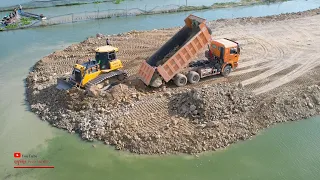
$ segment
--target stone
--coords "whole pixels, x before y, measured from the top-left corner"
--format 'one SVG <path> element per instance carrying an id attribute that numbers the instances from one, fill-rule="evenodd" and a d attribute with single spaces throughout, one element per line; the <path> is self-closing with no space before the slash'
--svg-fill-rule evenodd
<path id="1" fill-rule="evenodd" d="M 196 106 L 195 105 L 191 105 L 190 107 L 190 111 L 195 111 L 196 110 Z"/>
<path id="2" fill-rule="evenodd" d="M 207 125 L 205 124 L 199 124 L 195 127 L 198 128 L 203 128 Z"/>
<path id="3" fill-rule="evenodd" d="M 98 97 L 99 95 L 99 91 L 96 86 L 91 86 L 88 91 L 88 95 L 92 97 Z"/>
<path id="4" fill-rule="evenodd" d="M 309 103 L 307 104 L 310 109 L 313 109 L 314 107 L 314 106 L 311 102 L 307 102 Z"/>
<path id="5" fill-rule="evenodd" d="M 99 84 L 95 86 L 99 89 L 102 89 L 104 85 L 103 84 Z"/>
<path id="6" fill-rule="evenodd" d="M 196 111 L 195 109 L 192 113 L 195 115 L 199 114 L 198 113 L 197 109 Z"/>
<path id="7" fill-rule="evenodd" d="M 178 120 L 177 119 L 173 119 L 172 122 L 173 125 L 177 125 L 178 124 Z"/>
<path id="8" fill-rule="evenodd" d="M 170 97 L 172 93 L 170 91 L 166 91 L 164 94 L 165 96 Z"/>
<path id="9" fill-rule="evenodd" d="M 219 122 L 215 121 L 211 121 L 207 123 L 206 122 L 206 127 L 210 128 L 214 127 L 218 127 L 219 126 Z"/>

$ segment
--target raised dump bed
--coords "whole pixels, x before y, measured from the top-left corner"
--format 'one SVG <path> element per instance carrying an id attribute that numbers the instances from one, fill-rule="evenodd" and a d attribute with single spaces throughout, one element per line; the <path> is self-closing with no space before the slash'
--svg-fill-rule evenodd
<path id="1" fill-rule="evenodd" d="M 143 62 L 139 70 L 138 75 L 141 80 L 147 85 L 158 87 L 163 83 L 163 79 L 166 82 L 170 81 L 173 77 L 185 68 L 192 60 L 203 48 L 207 46 L 208 42 L 211 41 L 211 33 L 210 29 L 206 25 L 206 20 L 193 15 L 189 15 L 185 20 L 185 26 L 178 32 L 147 60 Z"/>

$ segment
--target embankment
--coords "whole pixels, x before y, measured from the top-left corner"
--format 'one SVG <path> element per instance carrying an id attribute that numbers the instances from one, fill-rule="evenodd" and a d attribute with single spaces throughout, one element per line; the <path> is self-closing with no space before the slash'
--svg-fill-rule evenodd
<path id="1" fill-rule="evenodd" d="M 179 28 L 155 30 L 142 32 L 134 31 L 128 33 L 109 36 L 110 43 L 119 48 L 118 57 L 124 62 L 125 68 L 131 76 L 129 80 L 96 97 L 88 96 L 83 90 L 73 89 L 67 92 L 55 90 L 56 78 L 65 75 L 77 60 L 81 62 L 85 61 L 90 57 L 94 57 L 94 48 L 105 44 L 105 37 L 92 37 L 78 44 L 73 45 L 61 51 L 55 52 L 41 59 L 34 67 L 27 78 L 27 98 L 33 111 L 42 119 L 56 127 L 65 129 L 72 133 L 78 133 L 85 140 L 100 140 L 113 145 L 118 149 L 144 154 L 187 153 L 191 154 L 222 148 L 240 140 L 244 140 L 256 135 L 259 131 L 276 123 L 299 120 L 320 114 L 320 67 L 319 52 L 314 51 L 318 46 L 320 40 L 319 36 L 320 8 L 310 11 L 255 18 L 241 18 L 229 20 L 219 20 L 207 23 L 210 28 L 215 27 L 213 35 L 217 38 L 226 37 L 238 40 L 242 48 L 240 57 L 239 68 L 227 78 L 220 77 L 205 79 L 198 84 L 181 88 L 176 88 L 170 83 L 165 87 L 158 89 L 146 88 L 135 76 L 141 62 L 147 58 L 172 36 Z M 203 53 L 197 58 L 203 58 Z"/>

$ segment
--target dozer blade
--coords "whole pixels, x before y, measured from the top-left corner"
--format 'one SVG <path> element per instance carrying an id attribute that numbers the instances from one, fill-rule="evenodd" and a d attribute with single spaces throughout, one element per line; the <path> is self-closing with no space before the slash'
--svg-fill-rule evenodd
<path id="1" fill-rule="evenodd" d="M 72 88 L 73 86 L 74 85 L 70 83 L 63 79 L 59 79 L 58 77 L 57 81 L 57 85 L 56 88 L 60 90 L 67 90 Z"/>

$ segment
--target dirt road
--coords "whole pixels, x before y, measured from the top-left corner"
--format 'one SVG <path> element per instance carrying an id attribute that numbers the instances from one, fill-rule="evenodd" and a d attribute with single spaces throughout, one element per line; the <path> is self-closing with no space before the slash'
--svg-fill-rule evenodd
<path id="1" fill-rule="evenodd" d="M 73 64 L 78 60 L 84 61 L 94 57 L 94 48 L 105 44 L 105 38 L 90 38 L 79 44 L 73 45 L 62 51 L 56 52 L 44 58 L 35 65 L 35 69 L 28 77 L 28 99 L 34 112 L 57 127 L 64 128 L 71 132 L 78 131 L 84 139 L 100 139 L 107 143 L 116 145 L 118 149 L 125 149 L 139 153 L 150 153 L 183 152 L 192 153 L 224 147 L 240 139 L 245 139 L 257 133 L 259 129 L 267 127 L 273 123 L 292 120 L 296 120 L 318 114 L 320 110 L 320 101 L 317 93 L 320 87 L 311 85 L 320 84 L 320 54 L 318 45 L 320 41 L 320 8 L 310 11 L 265 17 L 253 18 L 243 18 L 228 20 L 220 20 L 209 22 L 208 26 L 212 29 L 214 39 L 225 37 L 239 41 L 241 48 L 241 55 L 238 69 L 227 78 L 218 77 L 208 78 L 195 85 L 179 88 L 175 88 L 168 83 L 167 90 L 146 94 L 140 92 L 126 91 L 117 97 L 123 97 L 122 101 L 127 103 L 110 105 L 111 101 L 105 98 L 84 98 L 80 95 L 64 94 L 55 89 L 56 78 L 71 70 Z M 169 111 L 172 94 L 192 88 L 202 88 L 212 86 L 218 82 L 240 82 L 244 85 L 246 90 L 252 91 L 257 97 L 249 99 L 254 103 L 233 111 L 238 114 L 239 109 L 245 109 L 242 115 L 226 114 L 227 119 L 221 120 L 222 125 L 213 127 L 205 130 L 199 129 L 199 123 L 192 123 L 183 117 L 172 115 Z M 176 32 L 178 28 L 141 32 L 134 31 L 109 37 L 110 43 L 119 48 L 118 57 L 124 62 L 125 68 L 133 78 L 137 73 L 140 63 L 152 54 Z M 241 95 L 242 91 L 234 90 L 233 99 Z M 235 102 L 231 101 L 228 106 L 233 107 Z M 199 59 L 204 58 L 204 53 L 200 53 Z M 214 119 L 208 119 L 203 126 L 210 122 Z M 289 106 L 292 99 L 295 106 Z M 228 90 L 237 89 L 233 85 Z M 264 108 L 266 104 L 274 108 Z M 220 100 L 227 99 L 223 94 Z M 265 117 L 266 122 L 259 122 Z M 245 111 L 254 107 L 258 109 Z M 243 125 L 238 126 L 239 119 Z M 208 144 L 198 144 L 204 141 Z M 125 92 L 131 93 L 125 96 Z M 140 94 L 141 98 L 135 97 Z"/>

